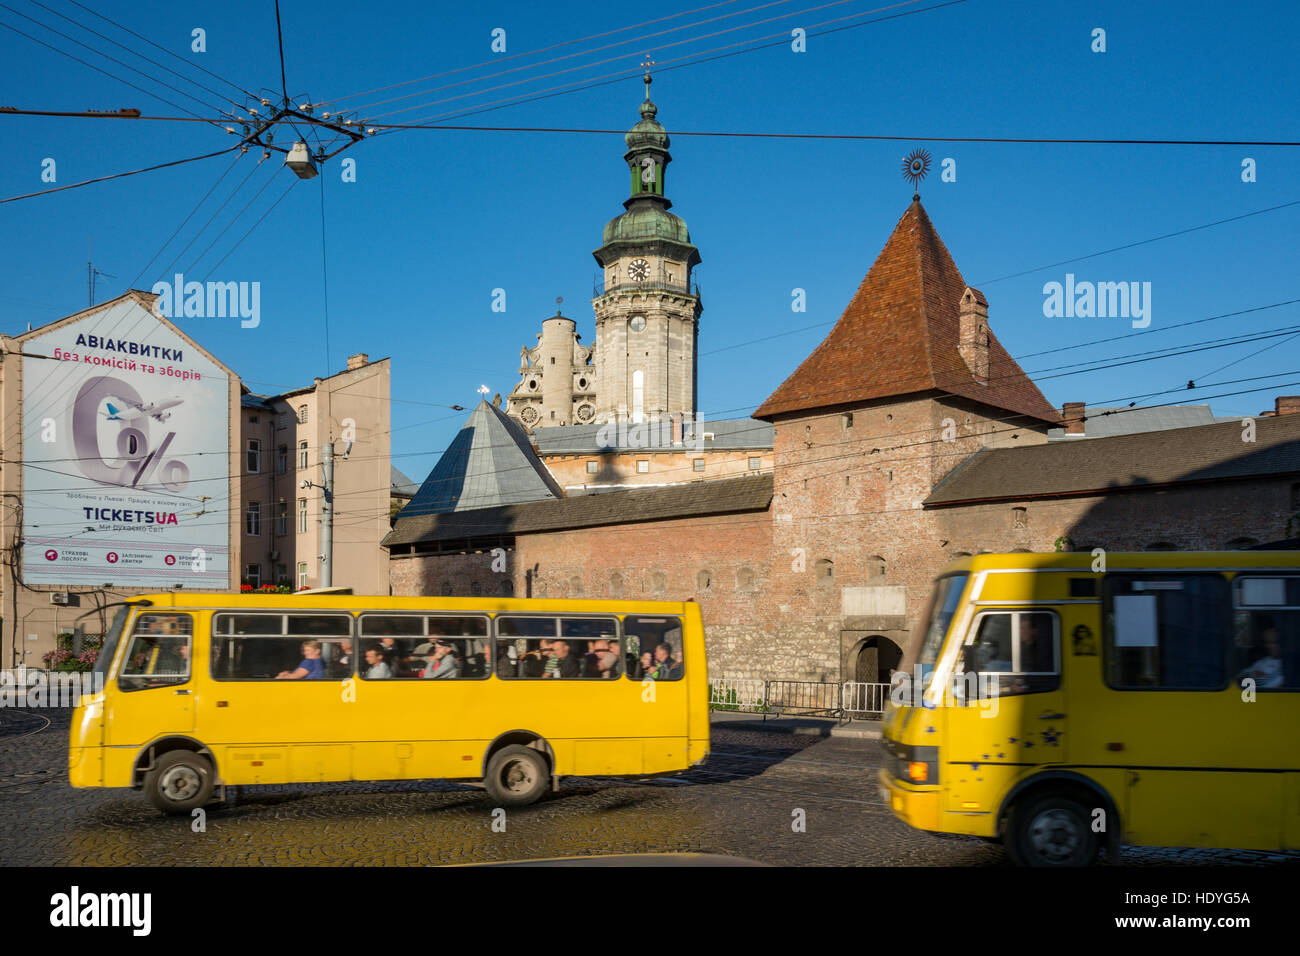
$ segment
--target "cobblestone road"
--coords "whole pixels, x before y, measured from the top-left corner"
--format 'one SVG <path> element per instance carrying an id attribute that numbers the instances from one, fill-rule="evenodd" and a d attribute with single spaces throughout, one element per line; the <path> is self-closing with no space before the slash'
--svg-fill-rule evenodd
<path id="1" fill-rule="evenodd" d="M 193 833 L 190 819 L 161 817 L 136 792 L 72 789 L 65 776 L 69 711 L 0 711 L 0 863 L 7 865 L 239 865 L 243 864 L 378 865 L 470 863 L 605 853 L 698 852 L 728 854 L 780 865 L 900 865 L 1005 866 L 1000 847 L 965 838 L 943 838 L 910 829 L 892 816 L 876 797 L 877 741 L 793 736 L 715 726 L 712 756 L 705 765 L 677 776 L 641 779 L 564 778 L 561 792 L 531 807 L 508 811 L 505 833 L 492 831 L 492 801 L 478 788 L 447 783 L 423 782 L 312 785 L 284 792 L 268 787 L 243 788 L 234 807 L 209 809 L 206 832 Z M 1223 863 L 1298 866 L 1300 856 L 1241 852 L 1125 850 L 1124 865 Z M 806 833 L 791 830 L 794 810 L 806 812 Z"/>

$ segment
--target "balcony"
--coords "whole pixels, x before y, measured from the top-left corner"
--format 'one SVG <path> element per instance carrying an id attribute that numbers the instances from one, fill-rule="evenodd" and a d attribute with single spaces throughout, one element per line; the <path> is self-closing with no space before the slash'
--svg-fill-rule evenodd
<path id="1" fill-rule="evenodd" d="M 598 271 L 593 278 L 593 298 L 616 292 L 646 292 L 667 291 L 700 297 L 698 275 L 691 274 L 689 282 L 683 280 L 681 267 L 673 268 L 671 280 L 668 270 L 661 265 L 658 269 L 653 268 L 646 279 L 639 281 L 633 280 L 624 273 L 619 275 L 611 282 L 606 283 L 606 274 L 604 270 Z"/>

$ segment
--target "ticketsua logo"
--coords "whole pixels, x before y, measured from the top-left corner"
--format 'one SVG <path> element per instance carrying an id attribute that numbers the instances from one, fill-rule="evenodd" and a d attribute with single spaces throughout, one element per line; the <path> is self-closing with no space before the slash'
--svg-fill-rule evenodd
<path id="1" fill-rule="evenodd" d="M 1133 328 L 1146 328 L 1151 323 L 1151 282 L 1076 282 L 1074 274 L 1066 274 L 1065 283 L 1050 281 L 1043 286 L 1044 301 L 1043 314 L 1047 318 L 1068 317 L 1096 317 L 1131 318 Z"/>
<path id="2" fill-rule="evenodd" d="M 161 281 L 154 284 L 151 291 L 159 296 L 158 309 L 167 318 L 209 318 L 241 317 L 241 328 L 256 328 L 260 323 L 260 282 L 202 282 L 194 281 L 186 282 L 182 273 L 176 273 L 172 283 Z"/>
<path id="3" fill-rule="evenodd" d="M 73 885 L 69 893 L 56 893 L 51 898 L 50 925 L 57 927 L 132 927 L 134 936 L 148 936 L 151 930 L 151 893 L 81 893 L 78 886 Z"/>

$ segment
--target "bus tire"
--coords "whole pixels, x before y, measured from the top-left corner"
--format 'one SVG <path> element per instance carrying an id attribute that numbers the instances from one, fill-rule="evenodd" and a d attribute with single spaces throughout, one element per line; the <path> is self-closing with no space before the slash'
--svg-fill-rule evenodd
<path id="1" fill-rule="evenodd" d="M 183 814 L 205 805 L 210 801 L 214 784 L 212 764 L 203 756 L 187 750 L 176 750 L 163 754 L 144 776 L 143 787 L 146 797 L 156 809 L 169 814 Z"/>
<path id="2" fill-rule="evenodd" d="M 1015 865 L 1035 867 L 1078 867 L 1090 865 L 1095 861 L 1099 848 L 1098 836 L 1091 828 L 1088 810 L 1081 804 L 1067 796 L 1049 793 L 1028 798 L 1012 808 L 1004 839 L 1006 848 Z"/>
<path id="3" fill-rule="evenodd" d="M 520 745 L 509 745 L 496 752 L 488 762 L 484 784 L 486 790 L 500 806 L 520 807 L 534 803 L 546 793 L 550 785 L 550 773 L 545 757 L 535 749 Z"/>

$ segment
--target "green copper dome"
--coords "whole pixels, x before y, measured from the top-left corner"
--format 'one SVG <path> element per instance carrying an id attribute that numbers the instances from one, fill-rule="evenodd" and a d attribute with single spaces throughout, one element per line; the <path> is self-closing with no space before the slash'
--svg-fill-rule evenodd
<path id="1" fill-rule="evenodd" d="M 670 138 L 662 125 L 655 118 L 658 108 L 647 98 L 640 107 L 641 118 L 625 135 L 625 141 L 628 151 L 649 147 L 667 150 L 670 144 Z"/>
<path id="2" fill-rule="evenodd" d="M 603 231 L 602 244 L 625 240 L 662 239 L 685 244 L 691 243 L 686 222 L 682 218 L 666 210 L 658 203 L 635 203 L 629 210 L 609 221 Z"/>

